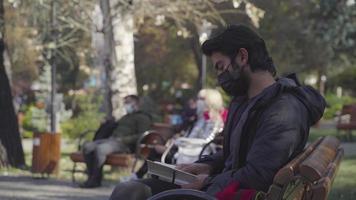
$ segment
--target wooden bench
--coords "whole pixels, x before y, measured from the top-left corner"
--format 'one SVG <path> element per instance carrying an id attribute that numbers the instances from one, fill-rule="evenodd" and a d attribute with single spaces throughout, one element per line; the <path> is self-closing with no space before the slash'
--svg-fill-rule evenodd
<path id="1" fill-rule="evenodd" d="M 274 178 L 273 183 L 270 187 L 267 193 L 259 193 L 258 200 L 326 200 L 331 189 L 332 183 L 335 178 L 337 171 L 343 156 L 343 150 L 340 146 L 339 140 L 333 137 L 328 136 L 319 139 L 307 147 L 304 151 L 278 171 Z M 154 200 L 187 199 L 200 199 L 205 200 L 216 199 L 213 197 L 208 195 L 201 191 L 193 190 L 175 189 L 154 195 L 148 200 Z"/>
<path id="2" fill-rule="evenodd" d="M 136 146 L 136 152 L 130 154 L 124 153 L 113 153 L 107 156 L 105 163 L 107 165 L 118 167 L 123 167 L 127 168 L 130 167 L 133 171 L 139 158 L 145 158 L 148 154 L 154 144 L 164 144 L 168 139 L 168 138 L 172 137 L 174 133 L 173 129 L 170 125 L 159 123 L 155 123 L 152 125 L 152 129 L 143 133 L 138 140 Z M 75 182 L 76 180 L 75 176 L 77 172 L 85 173 L 85 170 L 77 170 L 77 163 L 84 163 L 84 157 L 81 150 L 84 136 L 88 134 L 88 133 L 95 132 L 90 130 L 85 132 L 79 137 L 78 142 L 78 151 L 70 154 L 70 159 L 74 162 L 73 167 L 71 171 L 72 175 L 72 182 Z"/>
<path id="3" fill-rule="evenodd" d="M 133 162 L 134 156 L 131 154 L 122 154 L 115 153 L 108 155 L 108 156 L 105 162 L 106 165 L 117 166 L 124 167 L 128 167 L 132 165 L 132 160 Z M 84 163 L 84 158 L 82 153 L 80 152 L 75 152 L 70 154 L 70 159 L 74 162 L 79 162 Z"/>
<path id="4" fill-rule="evenodd" d="M 338 117 L 338 121 L 336 127 L 338 132 L 338 136 L 342 135 L 341 134 L 341 131 L 346 131 L 346 140 L 350 140 L 351 141 L 353 140 L 352 135 L 352 131 L 355 130 L 356 130 L 356 106 L 355 104 L 353 105 L 344 105 L 342 108 L 341 112 Z"/>
<path id="5" fill-rule="evenodd" d="M 326 200 L 331 188 L 331 186 L 343 156 L 343 150 L 340 146 L 340 142 L 336 138 L 328 136 L 329 137 L 320 138 L 305 149 L 305 151 L 298 156 L 277 172 L 274 178 L 273 183 L 270 187 L 268 192 L 265 197 L 265 200 L 299 200 L 303 199 L 308 200 Z"/>

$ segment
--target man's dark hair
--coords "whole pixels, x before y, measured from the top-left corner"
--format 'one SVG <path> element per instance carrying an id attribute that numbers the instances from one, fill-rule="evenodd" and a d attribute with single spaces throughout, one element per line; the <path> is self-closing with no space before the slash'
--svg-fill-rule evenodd
<path id="1" fill-rule="evenodd" d="M 138 104 L 140 99 L 137 95 L 128 95 L 124 97 L 125 99 L 130 98 L 137 102 Z"/>
<path id="2" fill-rule="evenodd" d="M 242 25 L 231 25 L 221 33 L 204 42 L 202 45 L 202 50 L 205 55 L 211 56 L 213 52 L 219 52 L 225 55 L 230 57 L 231 61 L 235 58 L 240 48 L 245 48 L 248 52 L 248 62 L 250 66 L 252 71 L 260 70 L 269 71 L 274 77 L 276 73 L 276 69 L 273 63 L 272 59 L 269 55 L 264 41 L 258 34 L 251 29 L 246 26 Z"/>

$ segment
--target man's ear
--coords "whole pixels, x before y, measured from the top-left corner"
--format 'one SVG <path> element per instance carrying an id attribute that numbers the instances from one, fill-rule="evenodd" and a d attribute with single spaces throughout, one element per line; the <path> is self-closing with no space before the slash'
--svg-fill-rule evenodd
<path id="1" fill-rule="evenodd" d="M 247 49 L 243 48 L 240 48 L 238 53 L 237 60 L 237 61 L 240 66 L 244 66 L 248 64 L 248 61 L 249 57 Z"/>

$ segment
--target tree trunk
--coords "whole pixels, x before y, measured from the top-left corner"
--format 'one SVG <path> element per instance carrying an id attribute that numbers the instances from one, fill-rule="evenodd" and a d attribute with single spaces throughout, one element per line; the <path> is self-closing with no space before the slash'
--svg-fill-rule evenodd
<path id="1" fill-rule="evenodd" d="M 24 154 L 21 141 L 18 124 L 17 117 L 15 113 L 9 81 L 4 64 L 4 53 L 5 49 L 4 34 L 4 13 L 3 0 L 0 0 L 0 63 L 0 140 L 2 144 L 6 149 L 8 158 L 9 164 L 15 167 L 22 167 L 25 163 L 24 158 Z"/>
<path id="2" fill-rule="evenodd" d="M 102 9 L 107 9 L 97 3 L 92 14 L 93 22 L 94 27 L 92 31 L 92 44 L 94 51 L 94 65 L 100 69 L 100 73 L 102 78 L 101 79 L 100 86 L 104 92 L 104 109 L 107 117 L 112 117 L 111 89 L 110 88 L 111 83 L 110 76 L 110 47 L 108 47 L 108 42 L 105 43 L 104 36 L 104 25 Z"/>
<path id="3" fill-rule="evenodd" d="M 112 113 L 115 118 L 119 118 L 124 114 L 123 103 L 123 97 L 132 94 L 137 94 L 137 88 L 134 64 L 134 45 L 133 34 L 134 30 L 133 13 L 128 9 L 123 9 L 118 5 L 119 1 L 100 0 L 100 5 L 103 16 L 104 38 L 104 48 L 110 50 L 107 54 L 107 58 L 104 66 L 110 69 L 109 77 L 111 95 Z"/>
<path id="4" fill-rule="evenodd" d="M 202 55 L 199 40 L 199 36 L 196 32 L 196 34 L 194 34 L 190 40 L 191 47 L 192 53 L 193 51 L 194 58 L 197 68 L 198 72 L 198 76 L 196 84 L 196 87 L 197 91 L 198 91 L 203 88 L 202 81 L 202 73 L 203 75 L 202 68 Z"/>

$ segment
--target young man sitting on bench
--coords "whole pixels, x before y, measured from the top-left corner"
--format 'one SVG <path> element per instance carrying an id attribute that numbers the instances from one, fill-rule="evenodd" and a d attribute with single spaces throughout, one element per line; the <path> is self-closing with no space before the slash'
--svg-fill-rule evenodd
<path id="1" fill-rule="evenodd" d="M 303 150 L 309 134 L 309 128 L 321 118 L 325 107 L 325 102 L 322 96 L 311 87 L 301 86 L 295 76 L 290 76 L 286 78 L 275 79 L 276 69 L 268 53 L 264 40 L 248 27 L 240 25 L 233 25 L 217 36 L 204 42 L 202 46 L 203 53 L 211 58 L 217 74 L 219 83 L 223 90 L 233 97 L 229 109 L 227 121 L 225 125 L 223 150 L 212 155 L 205 157 L 193 164 L 184 164 L 177 167 L 181 170 L 198 175 L 197 181 L 184 185 L 176 185 L 156 179 L 147 179 L 118 184 L 112 194 L 111 199 L 145 199 L 153 195 L 169 189 L 184 188 L 202 190 L 213 196 L 224 189 L 232 182 L 238 182 L 241 189 L 252 189 L 266 192 L 278 170 Z M 132 191 L 137 191 L 133 195 Z"/>

